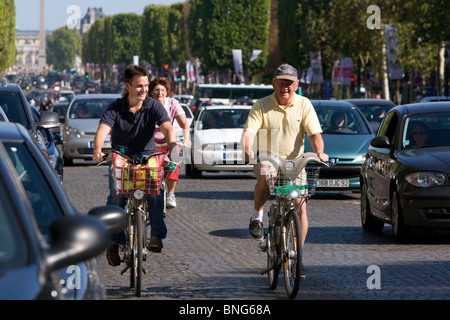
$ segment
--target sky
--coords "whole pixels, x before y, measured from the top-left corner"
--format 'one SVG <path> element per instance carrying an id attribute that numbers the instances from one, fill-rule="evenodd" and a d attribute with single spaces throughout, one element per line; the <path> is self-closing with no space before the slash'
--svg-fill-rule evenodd
<path id="1" fill-rule="evenodd" d="M 72 23 L 79 12 L 82 19 L 85 15 L 89 7 L 102 8 L 103 12 L 106 16 L 122 13 L 135 13 L 142 14 L 146 6 L 151 4 L 160 5 L 170 5 L 176 3 L 185 2 L 185 0 L 45 0 L 45 29 L 51 31 Z M 16 29 L 23 30 L 39 30 L 40 24 L 40 0 L 14 0 L 16 12 Z"/>

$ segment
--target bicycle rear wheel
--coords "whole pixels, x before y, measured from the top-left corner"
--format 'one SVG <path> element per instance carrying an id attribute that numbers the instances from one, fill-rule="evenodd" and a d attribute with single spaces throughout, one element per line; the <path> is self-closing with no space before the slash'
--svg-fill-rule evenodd
<path id="1" fill-rule="evenodd" d="M 283 259 L 284 265 L 284 272 L 285 286 L 287 295 L 290 299 L 294 299 L 298 292 L 300 284 L 302 263 L 302 246 L 300 220 L 299 217 L 295 210 L 292 210 L 287 214 L 285 228 L 286 226 L 285 242 L 284 255 Z"/>

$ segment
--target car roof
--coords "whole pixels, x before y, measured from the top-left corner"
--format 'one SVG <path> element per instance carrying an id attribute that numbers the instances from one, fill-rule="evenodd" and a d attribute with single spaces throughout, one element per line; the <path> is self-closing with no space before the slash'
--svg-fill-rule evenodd
<path id="1" fill-rule="evenodd" d="M 325 107 L 331 106 L 336 107 L 336 106 L 341 107 L 355 107 L 354 105 L 348 102 L 340 100 L 310 100 L 313 105 L 313 106 L 318 107 L 324 106 Z"/>
<path id="2" fill-rule="evenodd" d="M 389 100 L 384 99 L 366 98 L 363 98 L 359 99 L 348 99 L 342 100 L 349 102 L 358 106 L 371 105 L 375 104 L 382 105 L 391 105 L 395 106 L 395 103 Z"/>
<path id="3" fill-rule="evenodd" d="M 96 94 L 85 94 L 77 95 L 72 99 L 74 100 L 85 99 L 89 100 L 90 99 L 96 99 L 115 98 L 120 98 L 123 96 L 120 94 L 103 93 L 100 93 Z"/>
<path id="4" fill-rule="evenodd" d="M 212 105 L 208 106 L 205 106 L 200 109 L 205 110 L 223 110 L 240 109 L 251 109 L 252 107 L 253 106 L 245 105 Z"/>
<path id="5" fill-rule="evenodd" d="M 6 86 L 2 85 L 0 85 L 0 91 L 17 91 L 17 92 L 21 91 L 21 90 L 20 86 L 14 83 L 7 83 L 7 85 Z"/>
<path id="6" fill-rule="evenodd" d="M 24 141 L 28 134 L 24 134 L 24 133 L 26 129 L 21 125 L 17 123 L 11 122 L 0 122 L 0 134 L 1 140 L 9 140 Z"/>
<path id="7" fill-rule="evenodd" d="M 427 113 L 439 112 L 446 111 L 450 111 L 450 102 L 446 102 L 440 101 L 442 102 L 411 103 L 413 104 L 399 105 L 390 110 L 397 110 L 406 115 L 418 114 Z"/>

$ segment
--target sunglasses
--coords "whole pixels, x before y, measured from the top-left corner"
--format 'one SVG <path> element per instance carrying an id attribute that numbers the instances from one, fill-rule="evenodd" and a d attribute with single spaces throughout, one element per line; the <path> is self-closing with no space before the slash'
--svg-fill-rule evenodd
<path id="1" fill-rule="evenodd" d="M 425 135 L 428 133 L 425 131 L 416 131 L 418 132 L 413 132 L 413 135 Z"/>

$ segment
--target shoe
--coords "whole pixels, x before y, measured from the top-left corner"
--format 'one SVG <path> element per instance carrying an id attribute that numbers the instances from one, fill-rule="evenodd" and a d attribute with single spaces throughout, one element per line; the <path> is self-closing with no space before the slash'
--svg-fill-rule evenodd
<path id="1" fill-rule="evenodd" d="M 304 268 L 303 263 L 301 269 L 301 273 L 300 277 L 301 279 L 305 279 L 306 278 L 306 274 L 305 267 Z"/>
<path id="2" fill-rule="evenodd" d="M 263 225 L 262 221 L 258 220 L 254 220 L 250 219 L 250 221 L 249 230 L 251 235 L 254 240 L 258 240 L 260 241 L 264 239 L 264 232 Z"/>
<path id="3" fill-rule="evenodd" d="M 166 200 L 166 208 L 169 209 L 175 209 L 176 207 L 176 202 L 175 195 L 171 193 L 169 193 Z"/>
<path id="4" fill-rule="evenodd" d="M 119 250 L 119 246 L 116 244 L 111 244 L 107 250 L 106 253 L 106 257 L 108 261 L 108 264 L 112 266 L 119 266 L 121 262 L 121 260 L 118 252 Z"/>
<path id="5" fill-rule="evenodd" d="M 163 248 L 162 240 L 156 237 L 157 236 L 152 236 L 150 240 L 150 242 L 148 246 L 147 247 L 148 250 L 156 253 L 160 253 L 162 248 Z"/>

